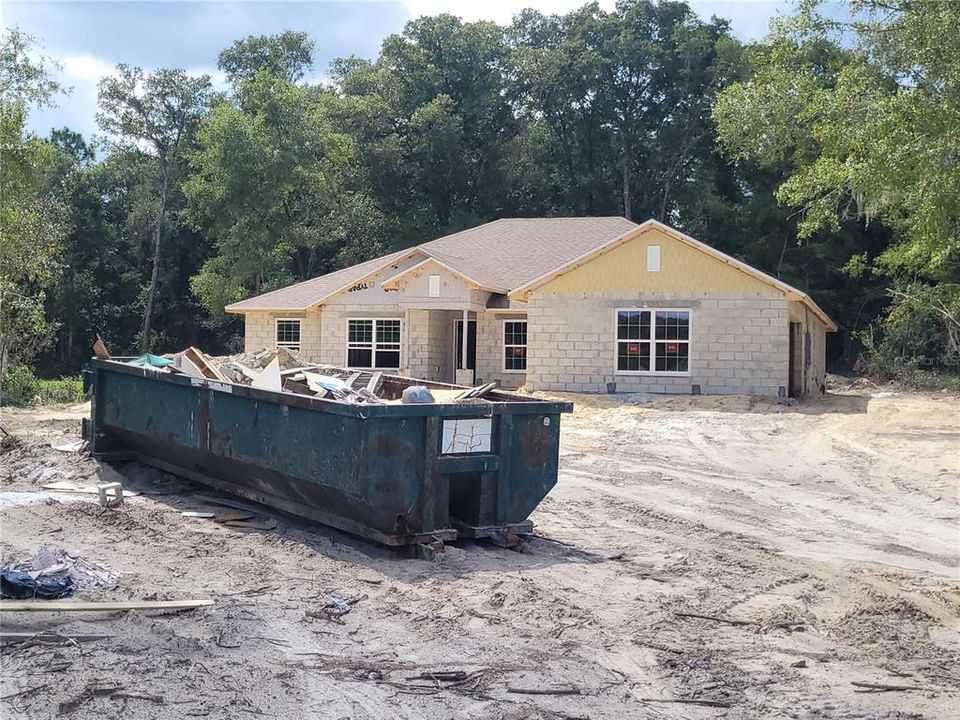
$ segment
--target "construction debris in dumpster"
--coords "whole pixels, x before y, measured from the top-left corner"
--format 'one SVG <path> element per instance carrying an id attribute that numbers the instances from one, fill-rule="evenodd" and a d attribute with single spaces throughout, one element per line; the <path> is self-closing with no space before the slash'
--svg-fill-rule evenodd
<path id="1" fill-rule="evenodd" d="M 485 383 L 472 388 L 449 386 L 433 383 L 428 387 L 410 383 L 410 379 L 384 375 L 381 371 L 347 369 L 305 361 L 298 351 L 285 348 L 219 357 L 209 356 L 194 346 L 180 352 L 161 355 L 146 354 L 134 359 L 123 359 L 128 364 L 143 367 L 158 373 L 182 374 L 206 380 L 251 386 L 263 390 L 304 395 L 353 404 L 440 403 L 483 403 L 486 396 L 497 389 L 498 382 Z M 99 358 L 112 359 L 98 336 L 95 353 Z"/>

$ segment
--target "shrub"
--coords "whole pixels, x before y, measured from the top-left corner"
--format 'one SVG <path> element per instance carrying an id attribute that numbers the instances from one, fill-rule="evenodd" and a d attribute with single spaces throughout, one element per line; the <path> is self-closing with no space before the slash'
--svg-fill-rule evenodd
<path id="1" fill-rule="evenodd" d="M 48 380 L 36 378 L 31 369 L 24 365 L 11 365 L 0 383 L 0 404 L 17 406 L 66 404 L 84 401 L 82 378 L 72 377 Z"/>
<path id="2" fill-rule="evenodd" d="M 37 381 L 31 369 L 25 365 L 19 364 L 12 364 L 7 367 L 6 371 L 0 379 L 0 405 L 27 405 L 35 395 Z"/>

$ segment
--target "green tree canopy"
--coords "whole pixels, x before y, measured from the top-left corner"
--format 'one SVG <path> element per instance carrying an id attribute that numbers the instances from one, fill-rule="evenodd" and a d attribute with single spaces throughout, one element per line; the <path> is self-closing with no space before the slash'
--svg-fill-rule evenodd
<path id="1" fill-rule="evenodd" d="M 30 362 L 39 351 L 48 345 L 56 328 L 56 320 L 48 317 L 43 309 L 47 294 L 61 274 L 60 256 L 65 227 L 61 219 L 65 209 L 48 189 L 47 176 L 54 154 L 51 145 L 27 132 L 26 124 L 30 108 L 50 104 L 61 88 L 52 74 L 53 66 L 48 59 L 33 56 L 36 40 L 14 28 L 0 36 L 0 383 L 4 383 L 9 365 Z"/>
<path id="2" fill-rule="evenodd" d="M 98 122 L 102 130 L 108 134 L 115 149 L 124 152 L 141 151 L 153 161 L 154 172 L 145 174 L 144 179 L 150 185 L 155 205 L 152 224 L 152 271 L 146 299 L 141 337 L 141 350 L 145 352 L 151 344 L 151 328 L 160 279 L 163 240 L 170 208 L 171 195 L 177 195 L 185 166 L 185 151 L 209 103 L 212 91 L 209 75 L 194 77 L 179 69 L 161 69 L 146 75 L 142 69 L 120 64 L 114 75 L 103 78 L 100 84 Z"/>
<path id="3" fill-rule="evenodd" d="M 816 2 L 805 2 L 798 15 L 780 24 L 768 42 L 754 50 L 755 71 L 747 81 L 733 84 L 722 93 L 715 109 L 720 139 L 733 157 L 770 166 L 785 164 L 790 170 L 777 191 L 778 200 L 800 212 L 799 237 L 808 239 L 820 233 L 838 233 L 845 218 L 879 221 L 893 230 L 895 241 L 874 257 L 855 255 L 848 266 L 857 274 L 869 267 L 898 279 L 894 305 L 886 324 L 897 341 L 897 353 L 920 358 L 932 355 L 951 364 L 960 354 L 960 171 L 960 32 L 960 5 L 952 2 L 927 2 L 860 0 L 852 4 L 853 21 L 839 22 L 821 16 Z M 920 311 L 939 318 L 940 341 L 921 340 L 903 345 L 910 336 L 918 337 L 911 316 Z M 896 332 L 899 321 L 909 330 Z"/>

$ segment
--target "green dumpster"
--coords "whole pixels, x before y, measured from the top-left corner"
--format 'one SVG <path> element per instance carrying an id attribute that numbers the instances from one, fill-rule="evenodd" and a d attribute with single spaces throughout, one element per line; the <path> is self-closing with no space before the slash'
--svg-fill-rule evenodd
<path id="1" fill-rule="evenodd" d="M 528 516 L 557 482 L 560 415 L 572 411 L 572 404 L 497 391 L 474 403 L 359 405 L 167 373 L 112 360 L 92 359 L 87 378 L 92 394 L 91 417 L 86 429 L 94 454 L 105 459 L 131 457 L 222 491 L 392 546 L 447 541 L 460 537 L 499 538 L 531 531 Z M 383 383 L 398 396 L 408 384 L 453 387 L 392 376 Z"/>

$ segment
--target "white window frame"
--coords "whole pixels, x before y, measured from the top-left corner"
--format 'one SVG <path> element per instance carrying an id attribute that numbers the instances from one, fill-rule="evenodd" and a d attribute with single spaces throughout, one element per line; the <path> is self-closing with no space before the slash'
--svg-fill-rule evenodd
<path id="1" fill-rule="evenodd" d="M 691 351 L 694 341 L 694 313 L 692 308 L 686 307 L 619 307 L 614 310 L 613 321 L 613 367 L 614 375 L 625 376 L 687 377 L 691 375 L 692 367 L 692 355 Z M 650 345 L 650 370 L 618 370 L 618 343 L 624 341 L 618 338 L 618 318 L 620 312 L 651 312 L 651 337 L 647 340 L 636 340 Z M 686 371 L 657 371 L 655 346 L 658 341 L 686 343 L 688 348 L 687 363 L 688 367 Z M 656 338 L 656 312 L 683 312 L 688 314 L 688 340 L 668 340 Z"/>
<path id="2" fill-rule="evenodd" d="M 501 357 L 501 371 L 506 374 L 526 374 L 527 368 L 521 370 L 513 369 L 507 369 L 506 364 L 506 356 L 507 348 L 518 347 L 524 347 L 527 351 L 525 358 L 525 364 L 529 363 L 529 323 L 527 318 L 517 318 L 511 319 L 507 318 L 502 320 L 501 333 L 502 346 L 503 350 Z M 506 340 L 506 325 L 508 322 L 513 323 L 523 322 L 527 327 L 526 333 L 527 343 L 523 345 L 507 345 Z"/>
<path id="3" fill-rule="evenodd" d="M 275 349 L 284 348 L 295 350 L 297 352 L 301 352 L 303 337 L 303 318 L 288 318 L 276 317 L 274 325 L 274 343 Z M 299 339 L 297 342 L 283 341 L 278 340 L 280 322 L 296 322 L 298 325 L 298 333 Z"/>
<path id="4" fill-rule="evenodd" d="M 345 320 L 345 368 L 355 367 L 349 364 L 350 349 L 371 349 L 371 361 L 375 366 L 368 368 L 357 368 L 359 369 L 382 370 L 399 370 L 403 368 L 404 358 L 403 341 L 405 330 L 403 319 L 395 317 L 352 317 Z M 388 343 L 381 347 L 377 340 L 377 323 L 383 321 L 400 322 L 400 339 L 398 343 Z M 370 343 L 351 343 L 349 339 L 350 335 L 350 322 L 373 322 L 372 338 Z M 375 365 L 378 350 L 398 352 L 398 367 L 381 367 Z"/>

